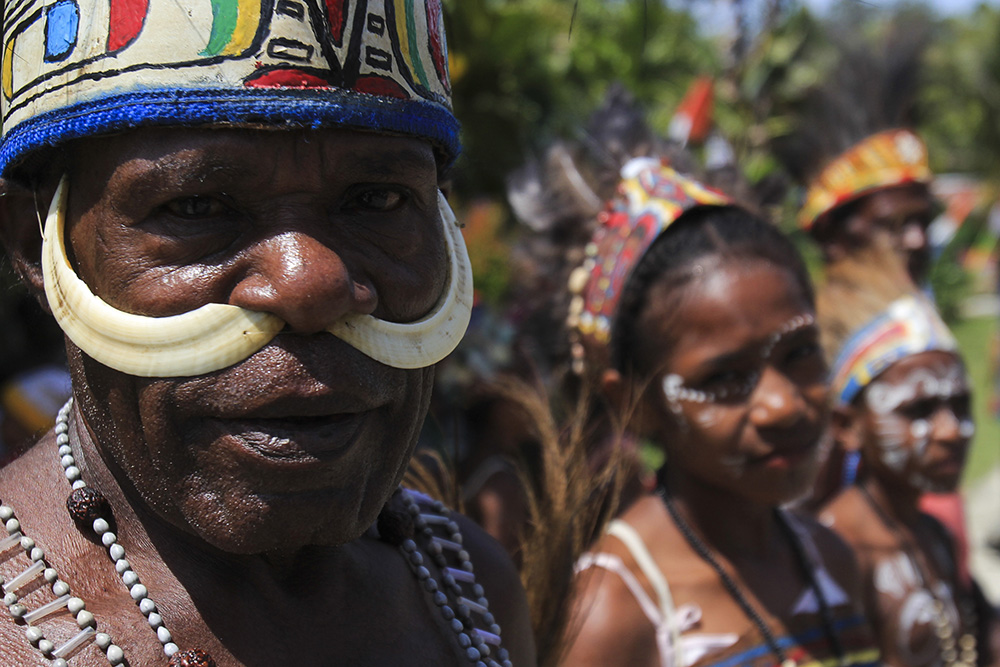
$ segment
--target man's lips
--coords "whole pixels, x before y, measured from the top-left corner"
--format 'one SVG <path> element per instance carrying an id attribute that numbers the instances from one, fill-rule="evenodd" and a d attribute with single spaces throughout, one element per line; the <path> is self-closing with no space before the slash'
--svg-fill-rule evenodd
<path id="1" fill-rule="evenodd" d="M 213 427 L 219 434 L 235 440 L 250 454 L 273 462 L 304 463 L 326 462 L 341 457 L 353 444 L 368 412 L 359 412 L 312 416 L 253 417 L 229 419 L 211 419 Z"/>

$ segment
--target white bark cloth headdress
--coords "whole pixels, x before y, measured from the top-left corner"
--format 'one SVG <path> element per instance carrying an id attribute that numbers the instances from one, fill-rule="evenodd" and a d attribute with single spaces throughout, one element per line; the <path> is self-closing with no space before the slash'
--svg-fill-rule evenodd
<path id="1" fill-rule="evenodd" d="M 451 110 L 447 55 L 440 0 L 5 0 L 0 69 L 0 112 L 3 122 L 0 144 L 0 174 L 6 176 L 30 153 L 74 139 L 145 126 L 267 126 L 287 129 L 341 127 L 416 137 L 430 141 L 443 164 L 450 164 L 459 152 L 458 125 Z M 63 235 L 67 186 L 64 180 L 52 203 L 44 234 L 43 267 L 47 299 L 65 334 L 88 355 L 109 366 L 133 375 L 162 377 L 204 374 L 240 361 L 265 345 L 285 325 L 275 316 L 214 302 L 175 317 L 152 318 L 119 311 L 93 294 L 68 264 Z M 381 363 L 402 368 L 428 367 L 447 355 L 461 339 L 469 320 L 473 281 L 463 238 L 445 199 L 439 196 L 440 218 L 451 261 L 448 281 L 433 310 L 416 322 L 394 324 L 366 315 L 354 315 L 332 326 L 329 331 Z"/>

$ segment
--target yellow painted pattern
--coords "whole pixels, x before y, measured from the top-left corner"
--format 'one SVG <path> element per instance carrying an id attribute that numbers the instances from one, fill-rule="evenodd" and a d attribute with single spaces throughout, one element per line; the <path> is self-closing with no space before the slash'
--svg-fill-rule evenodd
<path id="1" fill-rule="evenodd" d="M 15 39 L 11 39 L 5 46 L 3 55 L 2 78 L 2 89 L 4 97 L 9 100 L 13 97 L 13 68 L 14 46 Z"/>
<path id="2" fill-rule="evenodd" d="M 236 55 L 249 48 L 260 24 L 260 13 L 261 3 L 257 0 L 239 0 L 238 7 L 238 16 L 231 40 L 223 50 L 222 55 Z"/>

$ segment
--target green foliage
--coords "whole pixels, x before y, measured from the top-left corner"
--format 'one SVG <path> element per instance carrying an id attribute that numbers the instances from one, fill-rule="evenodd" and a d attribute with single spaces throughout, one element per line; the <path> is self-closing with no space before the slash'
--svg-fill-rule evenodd
<path id="1" fill-rule="evenodd" d="M 655 126 L 662 131 L 691 80 L 698 75 L 718 70 L 718 58 L 711 42 L 698 34 L 697 25 L 687 13 L 672 10 L 664 3 L 651 0 L 579 0 L 445 0 L 456 114 L 463 123 L 464 154 L 456 173 L 456 188 L 466 194 L 502 197 L 504 179 L 510 171 L 523 163 L 527 155 L 557 138 L 572 138 L 612 82 L 620 81 L 645 105 Z"/>
<path id="2" fill-rule="evenodd" d="M 972 277 L 962 264 L 962 254 L 973 245 L 982 227 L 979 221 L 970 220 L 958 229 L 955 235 L 944 249 L 931 268 L 929 278 L 936 302 L 943 318 L 951 325 L 960 320 L 961 302 L 971 294 L 973 282 Z"/>
<path id="3" fill-rule="evenodd" d="M 966 488 L 1000 464 L 1000 451 L 996 445 L 1000 440 L 1000 421 L 993 410 L 997 396 L 996 375 L 998 371 L 997 338 L 999 334 L 995 317 L 969 319 L 958 323 L 952 327 L 958 341 L 972 381 L 973 391 L 973 413 L 976 424 L 976 433 L 969 452 L 962 481 Z"/>
<path id="4" fill-rule="evenodd" d="M 925 62 L 925 77 L 920 96 L 920 129 L 928 145 L 932 166 L 936 171 L 979 172 L 995 177 L 1000 175 L 1000 126 L 996 119 L 1000 116 L 1000 9 L 982 4 L 970 16 L 953 18 L 941 23 Z"/>

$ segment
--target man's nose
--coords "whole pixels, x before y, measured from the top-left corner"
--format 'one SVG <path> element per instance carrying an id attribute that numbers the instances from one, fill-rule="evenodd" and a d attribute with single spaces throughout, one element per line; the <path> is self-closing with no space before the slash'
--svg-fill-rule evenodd
<path id="1" fill-rule="evenodd" d="M 963 419 L 951 409 L 940 409 L 933 416 L 931 420 L 932 435 L 933 439 L 944 444 L 957 445 L 966 445 L 974 433 L 973 421 L 967 418 Z"/>
<path id="2" fill-rule="evenodd" d="M 919 221 L 908 221 L 904 225 L 901 231 L 901 245 L 907 251 L 911 252 L 922 251 L 926 249 L 929 243 L 926 229 Z"/>
<path id="3" fill-rule="evenodd" d="M 230 303 L 252 310 L 268 312 L 280 317 L 292 331 L 309 334 L 323 331 L 346 316 L 354 314 L 370 314 L 375 310 L 378 300 L 373 284 L 356 268 L 352 270 L 336 250 L 307 233 L 296 231 L 287 231 L 263 239 L 247 250 L 244 273 L 230 294 Z"/>

